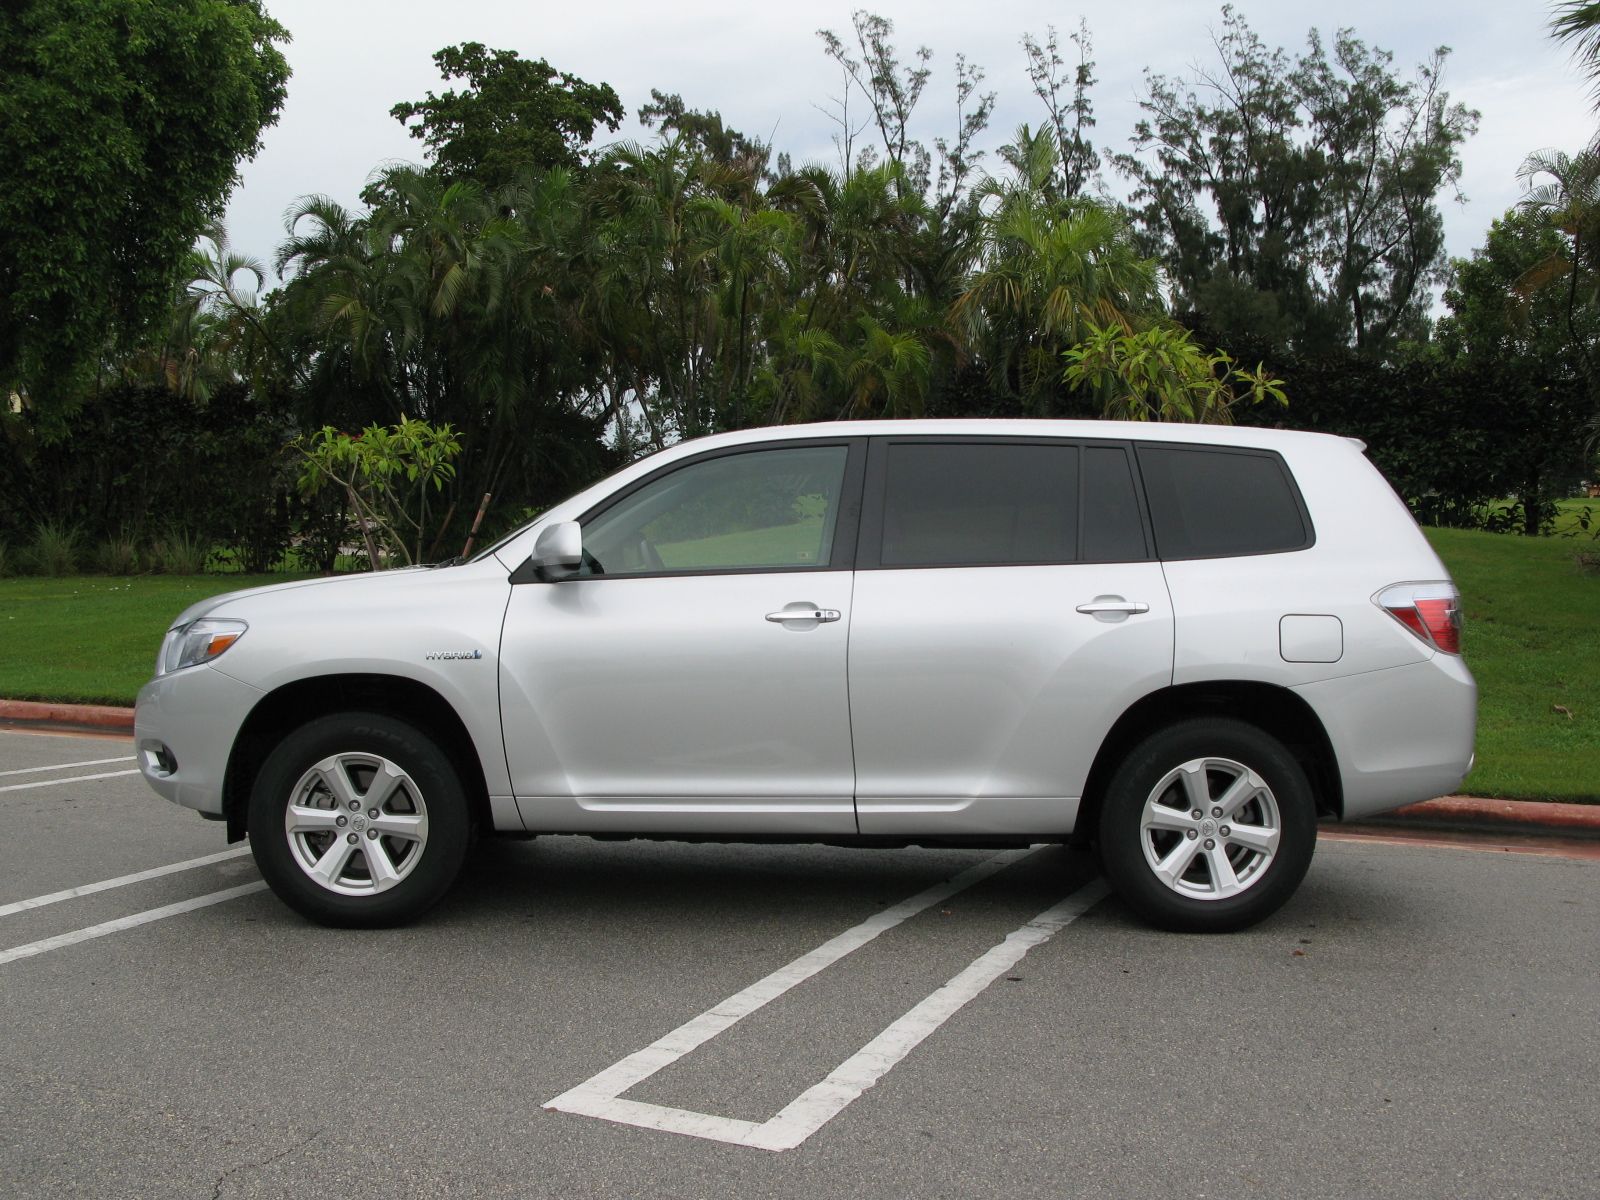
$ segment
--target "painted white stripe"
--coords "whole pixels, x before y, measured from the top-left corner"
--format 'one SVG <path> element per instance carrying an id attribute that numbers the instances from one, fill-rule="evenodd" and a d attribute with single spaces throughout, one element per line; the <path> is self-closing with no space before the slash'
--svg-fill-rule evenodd
<path id="1" fill-rule="evenodd" d="M 918 1045 L 1000 977 L 1015 967 L 1030 950 L 1044 943 L 1106 896 L 1110 890 L 1103 880 L 1095 880 L 1018 929 L 897 1020 L 822 1081 L 797 1098 L 761 1127 L 759 1135 L 745 1144 L 776 1151 L 795 1148 L 876 1083 Z"/>
<path id="2" fill-rule="evenodd" d="M 566 1111 L 583 1111 L 573 1106 L 594 1101 L 610 1101 L 814 975 L 914 915 L 1017 862 L 1037 848 L 1002 852 L 867 919 L 725 1000 L 649 1045 L 548 1102 L 544 1107 Z"/>
<path id="3" fill-rule="evenodd" d="M 100 773 L 1 786 L 0 792 L 10 792 L 21 790 L 54 786 L 138 774 L 139 768 L 132 768 L 126 770 Z"/>
<path id="4" fill-rule="evenodd" d="M 0 951 L 0 965 L 140 926 L 172 916 L 189 912 L 263 890 L 268 886 L 261 880 L 171 904 Z"/>
<path id="5" fill-rule="evenodd" d="M 625 1099 L 620 1095 L 779 994 L 762 997 L 760 989 L 863 928 L 858 926 L 691 1021 L 660 1040 L 547 1103 L 544 1107 L 629 1125 L 774 1151 L 796 1148 L 874 1084 L 939 1027 L 1020 960 L 1107 895 L 1108 886 L 1096 879 L 1019 928 L 892 1024 L 868 1044 L 768 1121 L 759 1123 Z M 996 856 L 968 873 L 986 877 L 1031 851 Z M 948 884 L 947 896 L 978 880 L 959 876 Z M 829 964 L 824 963 L 794 979 L 783 991 Z M 895 908 L 904 909 L 929 895 L 923 893 Z M 828 960 L 837 962 L 848 950 Z M 917 912 L 938 899 L 919 905 Z M 856 944 L 864 944 L 880 929 Z"/>
<path id="6" fill-rule="evenodd" d="M 237 848 L 76 887 L 32 898 L 0 905 L 0 918 L 9 915 L 88 895 L 157 878 L 171 874 L 221 862 L 240 857 L 249 853 L 249 846 Z"/>
<path id="7" fill-rule="evenodd" d="M 0 777 L 6 777 L 34 773 L 72 769 L 80 767 L 104 765 L 129 761 L 134 761 L 134 756 L 124 756 L 112 758 L 99 759 L 47 766 L 41 766 L 0 771 Z"/>

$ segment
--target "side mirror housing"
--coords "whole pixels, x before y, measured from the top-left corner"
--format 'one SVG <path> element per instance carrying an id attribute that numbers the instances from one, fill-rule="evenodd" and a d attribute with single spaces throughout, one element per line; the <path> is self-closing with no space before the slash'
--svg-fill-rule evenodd
<path id="1" fill-rule="evenodd" d="M 581 527 L 575 520 L 552 524 L 541 531 L 535 543 L 528 565 L 546 579 L 560 579 L 575 573 L 582 566 L 583 554 Z"/>

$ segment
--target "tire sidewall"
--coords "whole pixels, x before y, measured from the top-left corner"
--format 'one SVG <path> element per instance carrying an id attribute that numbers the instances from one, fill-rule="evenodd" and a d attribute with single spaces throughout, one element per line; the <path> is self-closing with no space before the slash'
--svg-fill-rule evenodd
<path id="1" fill-rule="evenodd" d="M 320 717 L 291 732 L 267 757 L 257 774 L 250 795 L 248 821 L 252 854 L 267 883 L 283 901 L 308 918 L 327 925 L 362 927 L 390 925 L 412 920 L 438 901 L 458 876 L 470 841 L 471 825 L 464 791 L 449 758 L 432 739 L 406 722 L 380 714 L 353 712 Z M 293 856 L 284 818 L 293 788 L 311 765 L 338 753 L 372 753 L 396 763 L 415 781 L 427 809 L 428 833 L 417 864 L 403 880 L 385 892 L 367 896 L 346 896 L 327 890 L 308 877 Z"/>
<path id="2" fill-rule="evenodd" d="M 1317 819 L 1312 789 L 1300 764 L 1280 742 L 1253 725 L 1230 718 L 1192 718 L 1157 731 L 1135 746 L 1116 771 L 1106 792 L 1099 828 L 1101 864 L 1120 897 L 1138 914 L 1159 927 L 1192 932 L 1225 932 L 1253 925 L 1279 909 L 1296 890 L 1309 867 L 1315 847 Z M 1195 758 L 1227 758 L 1246 765 L 1267 781 L 1277 805 L 1281 830 L 1278 849 L 1263 876 L 1241 894 L 1217 901 L 1179 895 L 1158 879 L 1144 856 L 1141 823 L 1144 805 L 1155 785 L 1172 769 Z"/>

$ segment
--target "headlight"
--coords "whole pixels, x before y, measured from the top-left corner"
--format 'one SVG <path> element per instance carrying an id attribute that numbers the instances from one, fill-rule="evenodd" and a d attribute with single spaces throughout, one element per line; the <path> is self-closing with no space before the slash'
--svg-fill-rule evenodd
<path id="1" fill-rule="evenodd" d="M 163 674 L 214 660 L 226 651 L 245 633 L 247 626 L 244 621 L 203 618 L 173 629 L 167 634 L 158 657 L 157 674 Z"/>

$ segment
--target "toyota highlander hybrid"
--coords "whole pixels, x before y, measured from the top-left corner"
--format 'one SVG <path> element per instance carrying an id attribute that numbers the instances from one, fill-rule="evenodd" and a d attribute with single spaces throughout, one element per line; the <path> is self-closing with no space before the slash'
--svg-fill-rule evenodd
<path id="1" fill-rule="evenodd" d="M 291 582 L 209 598 L 176 618 L 137 704 L 136 737 L 141 772 L 156 791 L 245 835 L 271 889 L 300 913 L 327 924 L 366 926 L 410 920 L 439 899 L 458 876 L 475 833 L 538 834 L 988 847 L 1058 841 L 1096 845 L 1107 877 L 1129 907 L 1161 927 L 1206 931 L 1241 928 L 1276 911 L 1310 865 L 1319 818 L 1354 819 L 1450 791 L 1472 764 L 1476 687 L 1460 656 L 1460 597 L 1414 520 L 1353 439 L 1298 432 L 1146 423 L 966 420 L 829 424 L 750 430 L 685 442 L 628 466 L 463 564 Z"/>

